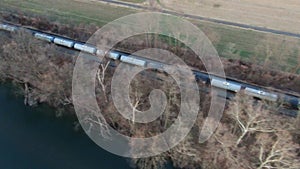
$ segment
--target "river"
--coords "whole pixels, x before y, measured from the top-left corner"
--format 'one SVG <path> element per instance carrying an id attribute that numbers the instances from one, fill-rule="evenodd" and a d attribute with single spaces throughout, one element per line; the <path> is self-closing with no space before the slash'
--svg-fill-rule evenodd
<path id="1" fill-rule="evenodd" d="M 74 130 L 73 119 L 66 117 L 57 118 L 54 110 L 46 106 L 41 106 L 34 108 L 25 106 L 23 102 L 23 98 L 19 98 L 13 93 L 14 88 L 8 85 L 0 84 L 0 103 L 1 107 L 0 112 L 0 168 L 7 169 L 131 169 L 127 159 L 114 155 L 98 147 L 85 133 L 76 131 Z"/>

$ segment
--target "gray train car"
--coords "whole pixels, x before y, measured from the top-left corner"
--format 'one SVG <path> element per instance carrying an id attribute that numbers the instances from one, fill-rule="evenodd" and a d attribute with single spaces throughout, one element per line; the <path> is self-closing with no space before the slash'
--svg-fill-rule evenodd
<path id="1" fill-rule="evenodd" d="M 121 59 L 119 59 L 123 62 L 131 64 L 138 66 L 145 67 L 146 65 L 146 61 L 135 58 L 131 56 L 123 55 L 121 55 Z"/>
<path id="2" fill-rule="evenodd" d="M 40 33 L 35 33 L 34 36 L 35 38 L 49 42 L 53 42 L 54 38 L 55 37 L 46 34 Z"/>
<path id="3" fill-rule="evenodd" d="M 55 37 L 53 42 L 56 44 L 64 46 L 71 48 L 74 46 L 74 42 L 73 41 L 61 38 Z"/>
<path id="4" fill-rule="evenodd" d="M 12 32 L 17 30 L 17 27 L 4 24 L 0 24 L 0 29 Z"/>
<path id="5" fill-rule="evenodd" d="M 277 101 L 278 99 L 278 95 L 268 92 L 267 92 L 257 89 L 246 87 L 245 89 L 245 93 L 248 95 L 263 99 L 273 101 Z"/>
<path id="6" fill-rule="evenodd" d="M 92 54 L 95 54 L 97 50 L 96 48 L 85 44 L 75 43 L 74 48 L 81 51 Z"/>
<path id="7" fill-rule="evenodd" d="M 213 77 L 212 76 L 211 84 L 212 86 L 223 89 L 235 92 L 237 92 L 241 90 L 241 85 L 237 83 L 229 81 L 227 81 L 224 79 Z"/>

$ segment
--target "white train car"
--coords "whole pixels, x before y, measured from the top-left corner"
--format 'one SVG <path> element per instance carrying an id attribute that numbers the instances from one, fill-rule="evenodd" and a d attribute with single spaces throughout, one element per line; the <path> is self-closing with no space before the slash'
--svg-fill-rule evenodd
<path id="1" fill-rule="evenodd" d="M 240 84 L 229 81 L 227 81 L 224 79 L 213 77 L 211 81 L 211 85 L 215 87 L 231 91 L 236 92 L 240 91 L 241 90 L 241 86 Z"/>
<path id="2" fill-rule="evenodd" d="M 40 33 L 35 33 L 34 36 L 35 38 L 46 41 L 51 42 L 53 42 L 54 38 L 55 37 L 46 34 Z"/>
<path id="3" fill-rule="evenodd" d="M 121 59 L 119 59 L 123 62 L 131 64 L 138 66 L 145 67 L 146 65 L 146 61 L 135 58 L 131 56 L 121 55 Z"/>
<path id="4" fill-rule="evenodd" d="M 55 37 L 54 39 L 54 43 L 60 45 L 65 46 L 71 48 L 74 46 L 74 42 L 73 41 L 61 38 Z"/>
<path id="5" fill-rule="evenodd" d="M 74 48 L 81 51 L 92 54 L 95 54 L 97 50 L 96 48 L 85 44 L 75 43 Z"/>
<path id="6" fill-rule="evenodd" d="M 278 95 L 272 93 L 266 92 L 261 90 L 248 87 L 245 88 L 245 93 L 248 95 L 259 98 L 271 101 L 277 101 L 278 99 Z"/>
<path id="7" fill-rule="evenodd" d="M 112 51 L 110 52 L 109 53 L 108 57 L 112 59 L 117 60 L 120 58 L 120 53 Z"/>
<path id="8" fill-rule="evenodd" d="M 17 30 L 17 27 L 5 24 L 0 24 L 0 29 L 12 32 Z"/>

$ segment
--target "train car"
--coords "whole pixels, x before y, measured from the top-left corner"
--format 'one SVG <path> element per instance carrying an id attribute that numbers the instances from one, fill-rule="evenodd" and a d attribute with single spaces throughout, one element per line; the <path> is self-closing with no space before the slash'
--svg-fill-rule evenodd
<path id="1" fill-rule="evenodd" d="M 55 37 L 53 42 L 56 44 L 64 46 L 71 48 L 74 46 L 74 42 L 73 41 L 61 38 Z"/>
<path id="2" fill-rule="evenodd" d="M 109 53 L 108 57 L 112 59 L 116 60 L 120 59 L 120 55 L 121 56 L 119 52 L 112 51 L 110 52 Z"/>
<path id="3" fill-rule="evenodd" d="M 17 27 L 5 24 L 0 24 L 0 29 L 12 32 L 17 30 L 18 28 Z"/>
<path id="4" fill-rule="evenodd" d="M 96 54 L 97 49 L 96 48 L 85 44 L 75 43 L 74 48 L 81 51 L 92 54 Z"/>
<path id="5" fill-rule="evenodd" d="M 126 55 L 121 55 L 121 59 L 119 59 L 123 62 L 131 64 L 138 66 L 145 67 L 146 65 L 146 61 L 138 59 L 134 57 Z"/>
<path id="6" fill-rule="evenodd" d="M 34 33 L 34 37 L 38 39 L 43 40 L 49 42 L 53 42 L 54 38 L 55 37 L 46 34 L 40 33 Z"/>
<path id="7" fill-rule="evenodd" d="M 300 102 L 299 98 L 296 97 L 291 95 L 284 95 L 283 97 L 282 95 L 281 101 L 282 101 L 289 106 L 294 109 L 299 109 L 300 107 Z"/>
<path id="8" fill-rule="evenodd" d="M 146 59 L 145 61 L 147 62 L 147 67 L 150 68 L 158 70 L 163 70 L 164 68 L 164 64 L 156 61 Z"/>
<path id="9" fill-rule="evenodd" d="M 245 93 L 248 95 L 262 99 L 268 100 L 271 101 L 277 101 L 278 99 L 278 95 L 271 93 L 260 90 L 248 87 L 245 88 Z"/>
<path id="10" fill-rule="evenodd" d="M 278 95 L 274 93 L 268 92 L 266 92 L 266 99 L 271 101 L 276 102 L 278 99 Z"/>
<path id="11" fill-rule="evenodd" d="M 212 86 L 223 89 L 235 92 L 237 92 L 241 90 L 241 85 L 237 83 L 230 81 L 228 81 L 224 79 L 213 77 L 212 76 L 211 84 Z"/>
<path id="12" fill-rule="evenodd" d="M 192 70 L 194 75 L 195 75 L 195 77 L 197 81 L 201 80 L 202 81 L 206 84 L 210 81 L 209 75 L 205 73 L 194 70 Z"/>

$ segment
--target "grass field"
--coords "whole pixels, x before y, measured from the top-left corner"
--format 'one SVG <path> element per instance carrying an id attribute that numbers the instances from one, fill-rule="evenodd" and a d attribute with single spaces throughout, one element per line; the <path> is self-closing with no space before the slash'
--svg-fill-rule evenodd
<path id="1" fill-rule="evenodd" d="M 284 36 L 270 34 L 228 26 L 213 23 L 190 20 L 196 25 L 204 31 L 215 46 L 221 57 L 244 60 L 270 68 L 300 74 L 300 39 Z M 106 4 L 88 0 L 53 0 L 49 1 L 31 0 L 0 0 L 0 10 L 9 12 L 14 11 L 20 11 L 33 16 L 39 15 L 47 18 L 52 21 L 67 24 L 94 24 L 101 26 L 113 20 L 126 15 L 138 12 L 137 10 L 116 6 Z"/>
<path id="2" fill-rule="evenodd" d="M 204 24 L 198 23 L 198 25 L 208 36 L 213 43 L 219 53 L 220 56 L 231 59 L 237 59 L 254 63 L 265 67 L 288 72 L 296 73 L 300 73 L 299 64 L 300 66 L 300 39 L 290 37 L 271 34 L 258 32 L 250 30 L 241 29 L 222 25 L 218 25 L 209 23 Z"/>
<path id="3" fill-rule="evenodd" d="M 76 0 L 53 0 L 49 1 L 33 0 L 21 0 L 23 1 L 15 0 L 0 0 L 1 6 L 0 4 L 0 9 L 6 11 L 12 10 L 15 11 L 20 11 L 33 14 L 31 15 L 37 15 L 46 17 L 52 21 L 56 21 L 68 24 L 68 23 L 77 24 L 81 23 L 88 24 L 92 23 L 101 26 L 113 20 L 128 14 L 135 13 L 136 11 L 131 9 L 119 7 L 86 1 Z"/>

